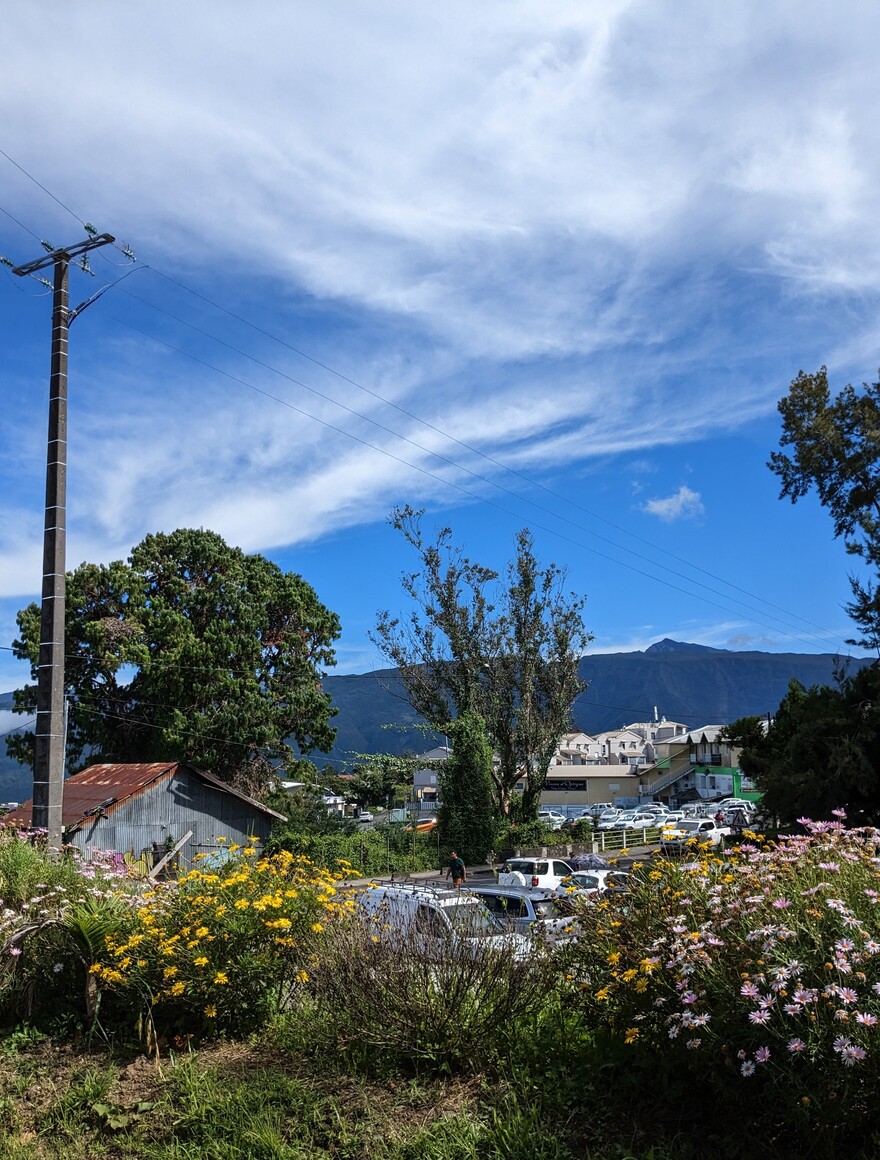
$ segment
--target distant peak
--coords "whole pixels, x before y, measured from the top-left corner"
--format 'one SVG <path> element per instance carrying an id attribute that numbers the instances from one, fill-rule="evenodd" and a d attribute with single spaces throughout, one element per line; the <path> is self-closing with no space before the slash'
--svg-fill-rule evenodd
<path id="1" fill-rule="evenodd" d="M 710 653 L 716 653 L 728 651 L 694 643 L 676 641 L 670 638 L 665 638 L 648 647 L 644 653 L 649 654 L 675 652 Z"/>

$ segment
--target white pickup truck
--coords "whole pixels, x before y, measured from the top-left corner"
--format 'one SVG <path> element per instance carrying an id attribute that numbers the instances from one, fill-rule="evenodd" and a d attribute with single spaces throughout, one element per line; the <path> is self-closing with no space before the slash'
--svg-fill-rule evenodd
<path id="1" fill-rule="evenodd" d="M 709 843 L 714 846 L 722 845 L 725 838 L 731 835 L 730 827 L 718 825 L 714 819 L 698 818 L 685 818 L 675 822 L 673 826 L 662 830 L 661 837 L 661 851 L 666 854 L 679 854 L 686 851 L 692 842 L 694 849 L 699 844 Z"/>

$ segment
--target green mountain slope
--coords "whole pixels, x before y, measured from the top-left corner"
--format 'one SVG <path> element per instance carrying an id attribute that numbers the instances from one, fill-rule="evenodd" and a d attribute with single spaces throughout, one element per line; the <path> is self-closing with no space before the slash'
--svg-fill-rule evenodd
<path id="1" fill-rule="evenodd" d="M 774 654 L 762 652 L 734 652 L 664 639 L 642 652 L 588 655 L 581 663 L 581 676 L 590 686 L 574 705 L 573 718 L 576 728 L 593 734 L 631 722 L 649 720 L 657 714 L 692 727 L 710 724 L 722 724 L 744 715 L 774 713 L 793 676 L 807 686 L 833 683 L 837 658 L 831 654 Z M 443 740 L 438 734 L 427 732 L 409 704 L 395 670 L 380 670 L 364 674 L 326 677 L 324 684 L 338 710 L 336 745 L 329 755 L 311 755 L 319 767 L 328 761 L 341 766 L 356 753 L 422 753 Z M 31 772 L 8 759 L 0 745 L 0 801 L 25 799 L 31 795 Z M 0 710 L 11 709 L 11 693 L 0 694 Z M 871 662 L 869 657 L 849 661 L 854 668 Z"/>
<path id="2" fill-rule="evenodd" d="M 633 722 L 653 719 L 655 706 L 658 714 L 692 727 L 726 723 L 743 715 L 774 713 L 793 676 L 807 686 L 833 683 L 837 658 L 831 654 L 774 654 L 762 652 L 736 652 L 665 640 L 642 652 L 588 655 L 581 663 L 580 673 L 589 686 L 575 704 L 573 714 L 575 727 L 592 734 Z M 337 743 L 329 758 L 338 763 L 351 752 L 419 752 L 428 747 L 421 735 L 411 727 L 417 722 L 394 670 L 381 670 L 361 675 L 327 678 L 324 684 L 339 712 L 335 720 L 338 730 Z M 869 657 L 850 661 L 854 668 L 870 662 Z M 408 727 L 401 733 L 386 727 L 398 724 Z"/>

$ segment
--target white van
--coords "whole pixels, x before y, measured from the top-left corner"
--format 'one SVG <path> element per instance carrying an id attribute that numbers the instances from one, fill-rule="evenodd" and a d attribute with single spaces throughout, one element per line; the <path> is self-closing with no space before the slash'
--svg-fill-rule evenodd
<path id="1" fill-rule="evenodd" d="M 475 957 L 488 951 L 496 950 L 512 953 L 514 958 L 521 958 L 533 952 L 533 942 L 519 933 L 504 933 L 482 900 L 474 895 L 436 885 L 424 884 L 403 884 L 399 885 L 380 885 L 367 889 L 358 896 L 357 903 L 360 914 L 375 927 L 376 934 L 402 946 L 409 946 L 425 954 L 436 955 L 450 947 L 465 951 Z"/>

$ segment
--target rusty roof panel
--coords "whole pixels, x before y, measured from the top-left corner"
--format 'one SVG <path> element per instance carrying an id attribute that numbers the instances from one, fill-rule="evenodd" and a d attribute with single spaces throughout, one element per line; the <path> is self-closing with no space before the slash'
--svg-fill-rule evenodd
<path id="1" fill-rule="evenodd" d="M 173 775 L 180 763 L 102 764 L 91 766 L 65 780 L 63 789 L 62 828 L 69 829 L 102 805 L 108 813 L 125 800 L 144 790 L 148 785 L 164 775 Z M 5 825 L 31 826 L 32 801 L 27 801 L 2 819 Z"/>
<path id="2" fill-rule="evenodd" d="M 207 772 L 180 762 L 105 764 L 93 765 L 65 780 L 63 789 L 62 828 L 70 830 L 103 806 L 102 813 L 111 814 L 124 802 L 138 795 L 163 776 L 173 776 L 181 765 L 186 765 L 196 775 L 216 788 L 246 802 L 261 812 L 283 821 L 285 817 Z M 32 814 L 32 802 L 28 801 L 1 819 L 0 824 L 30 827 Z"/>

